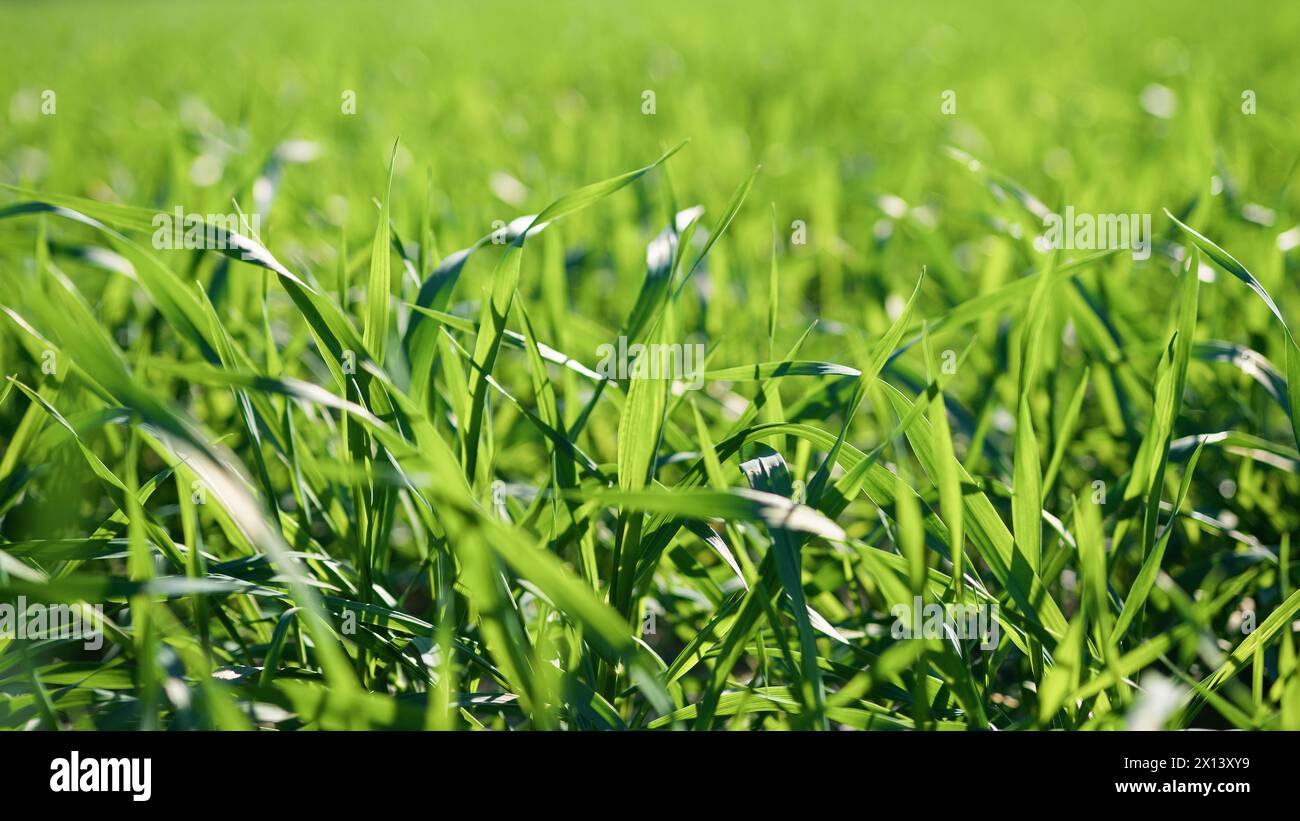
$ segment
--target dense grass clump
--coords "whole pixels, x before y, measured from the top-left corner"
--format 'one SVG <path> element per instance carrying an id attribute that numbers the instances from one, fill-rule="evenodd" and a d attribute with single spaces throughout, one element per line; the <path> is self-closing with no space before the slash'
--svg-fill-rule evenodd
<path id="1" fill-rule="evenodd" d="M 1118 3 L 1037 10 L 755 2 L 707 8 L 672 1 L 635 12 L 604 4 L 227 4 L 219 17 L 197 6 L 102 3 L 0 8 L 0 606 L 0 726 L 8 728 L 985 729 L 1171 727 L 1300 728 L 1299 597 L 1290 541 L 1300 519 L 1300 351 L 1292 334 L 1300 203 L 1290 184 L 1296 166 L 1294 8 L 1246 20 L 1204 2 L 1168 16 Z M 16 633 L 17 610 L 77 615 L 102 638 Z"/>

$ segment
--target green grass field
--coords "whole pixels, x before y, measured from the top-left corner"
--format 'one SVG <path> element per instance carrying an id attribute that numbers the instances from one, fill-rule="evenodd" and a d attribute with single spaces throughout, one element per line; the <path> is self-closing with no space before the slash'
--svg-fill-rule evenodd
<path id="1" fill-rule="evenodd" d="M 1297 8 L 1195 2 L 1157 11 L 1118 2 L 1069 4 L 607 3 L 11 3 L 0 6 L 0 724 L 11 729 L 946 729 L 1300 728 L 1300 584 L 1290 538 L 1300 523 L 1300 350 L 1293 336 L 1300 255 Z M 48 629 L 57 613 L 95 638 Z"/>

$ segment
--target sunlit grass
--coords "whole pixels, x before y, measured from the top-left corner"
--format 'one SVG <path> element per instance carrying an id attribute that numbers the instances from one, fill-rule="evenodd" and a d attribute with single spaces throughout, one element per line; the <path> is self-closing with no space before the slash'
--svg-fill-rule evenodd
<path id="1" fill-rule="evenodd" d="M 1300 729 L 1291 535 L 1298 521 L 1300 351 L 1292 334 L 1297 201 L 1288 184 L 1297 144 L 1285 107 L 1295 98 L 1286 25 L 1245 22 L 1229 32 L 1196 7 L 1178 21 L 1105 3 L 1079 38 L 1080 10 L 988 17 L 975 12 L 765 5 L 710 10 L 672 6 L 641 18 L 600 6 L 398 7 L 381 18 L 352 6 L 236 5 L 241 34 L 194 11 L 110 5 L 0 10 L 6 37 L 33 40 L 0 56 L 0 601 L 101 606 L 104 642 L 0 637 L 0 728 L 1107 729 L 1140 726 Z M 1044 213 L 1149 215 L 1150 255 L 1114 248 L 1043 248 Z M 602 370 L 602 350 L 700 350 L 700 372 L 647 378 Z M 158 222 L 176 211 L 209 217 L 256 215 L 256 232 L 200 231 L 223 249 L 163 247 Z M 985 618 L 986 635 L 933 636 L 899 616 L 932 605 Z"/>

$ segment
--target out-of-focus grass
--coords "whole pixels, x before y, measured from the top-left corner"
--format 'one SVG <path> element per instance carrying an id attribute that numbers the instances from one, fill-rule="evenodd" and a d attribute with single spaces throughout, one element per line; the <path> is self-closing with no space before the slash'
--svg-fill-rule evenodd
<path id="1" fill-rule="evenodd" d="M 1196 2 L 1173 13 L 1112 3 L 1026 12 L 1015 5 L 655 4 L 632 10 L 605 4 L 171 4 L 99 2 L 0 7 L 0 392 L 0 598 L 103 605 L 107 644 L 0 638 L 0 727 L 984 728 L 1170 726 L 1300 727 L 1293 624 L 1300 605 L 1290 561 L 1300 459 L 1290 418 L 1300 366 L 1289 331 L 1297 244 L 1294 8 L 1247 13 Z M 1037 248 L 1043 211 L 1153 215 L 1152 255 Z M 639 378 L 605 383 L 590 372 L 619 338 L 708 348 L 701 391 Z M 154 216 L 184 213 L 259 215 L 256 259 L 156 247 Z M 896 638 L 894 609 L 919 597 L 998 613 L 998 641 Z"/>

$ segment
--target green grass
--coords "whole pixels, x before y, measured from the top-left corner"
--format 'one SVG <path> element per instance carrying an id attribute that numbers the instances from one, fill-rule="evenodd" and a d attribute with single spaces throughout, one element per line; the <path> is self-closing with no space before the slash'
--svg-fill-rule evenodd
<path id="1" fill-rule="evenodd" d="M 222 12 L 152 3 L 54 3 L 0 8 L 0 599 L 103 607 L 104 644 L 0 636 L 0 728 L 871 729 L 1120 729 L 1152 715 L 1157 726 L 1300 729 L 1299 596 L 1290 543 L 1300 519 L 1300 351 L 1293 336 L 1300 201 L 1290 184 L 1298 160 L 1293 9 L 1239 17 L 1202 2 L 1169 14 L 1120 4 L 1036 10 L 768 3 L 703 8 L 673 1 L 630 11 L 598 3 L 394 5 L 232 3 Z M 1152 215 L 1152 253 L 1039 249 L 1042 214 L 1075 211 Z M 625 343 L 703 346 L 701 389 L 600 372 L 601 349 Z M 228 252 L 158 248 L 155 218 L 175 212 L 258 215 L 261 230 Z M 917 599 L 996 615 L 994 640 L 901 637 L 896 617 Z"/>

